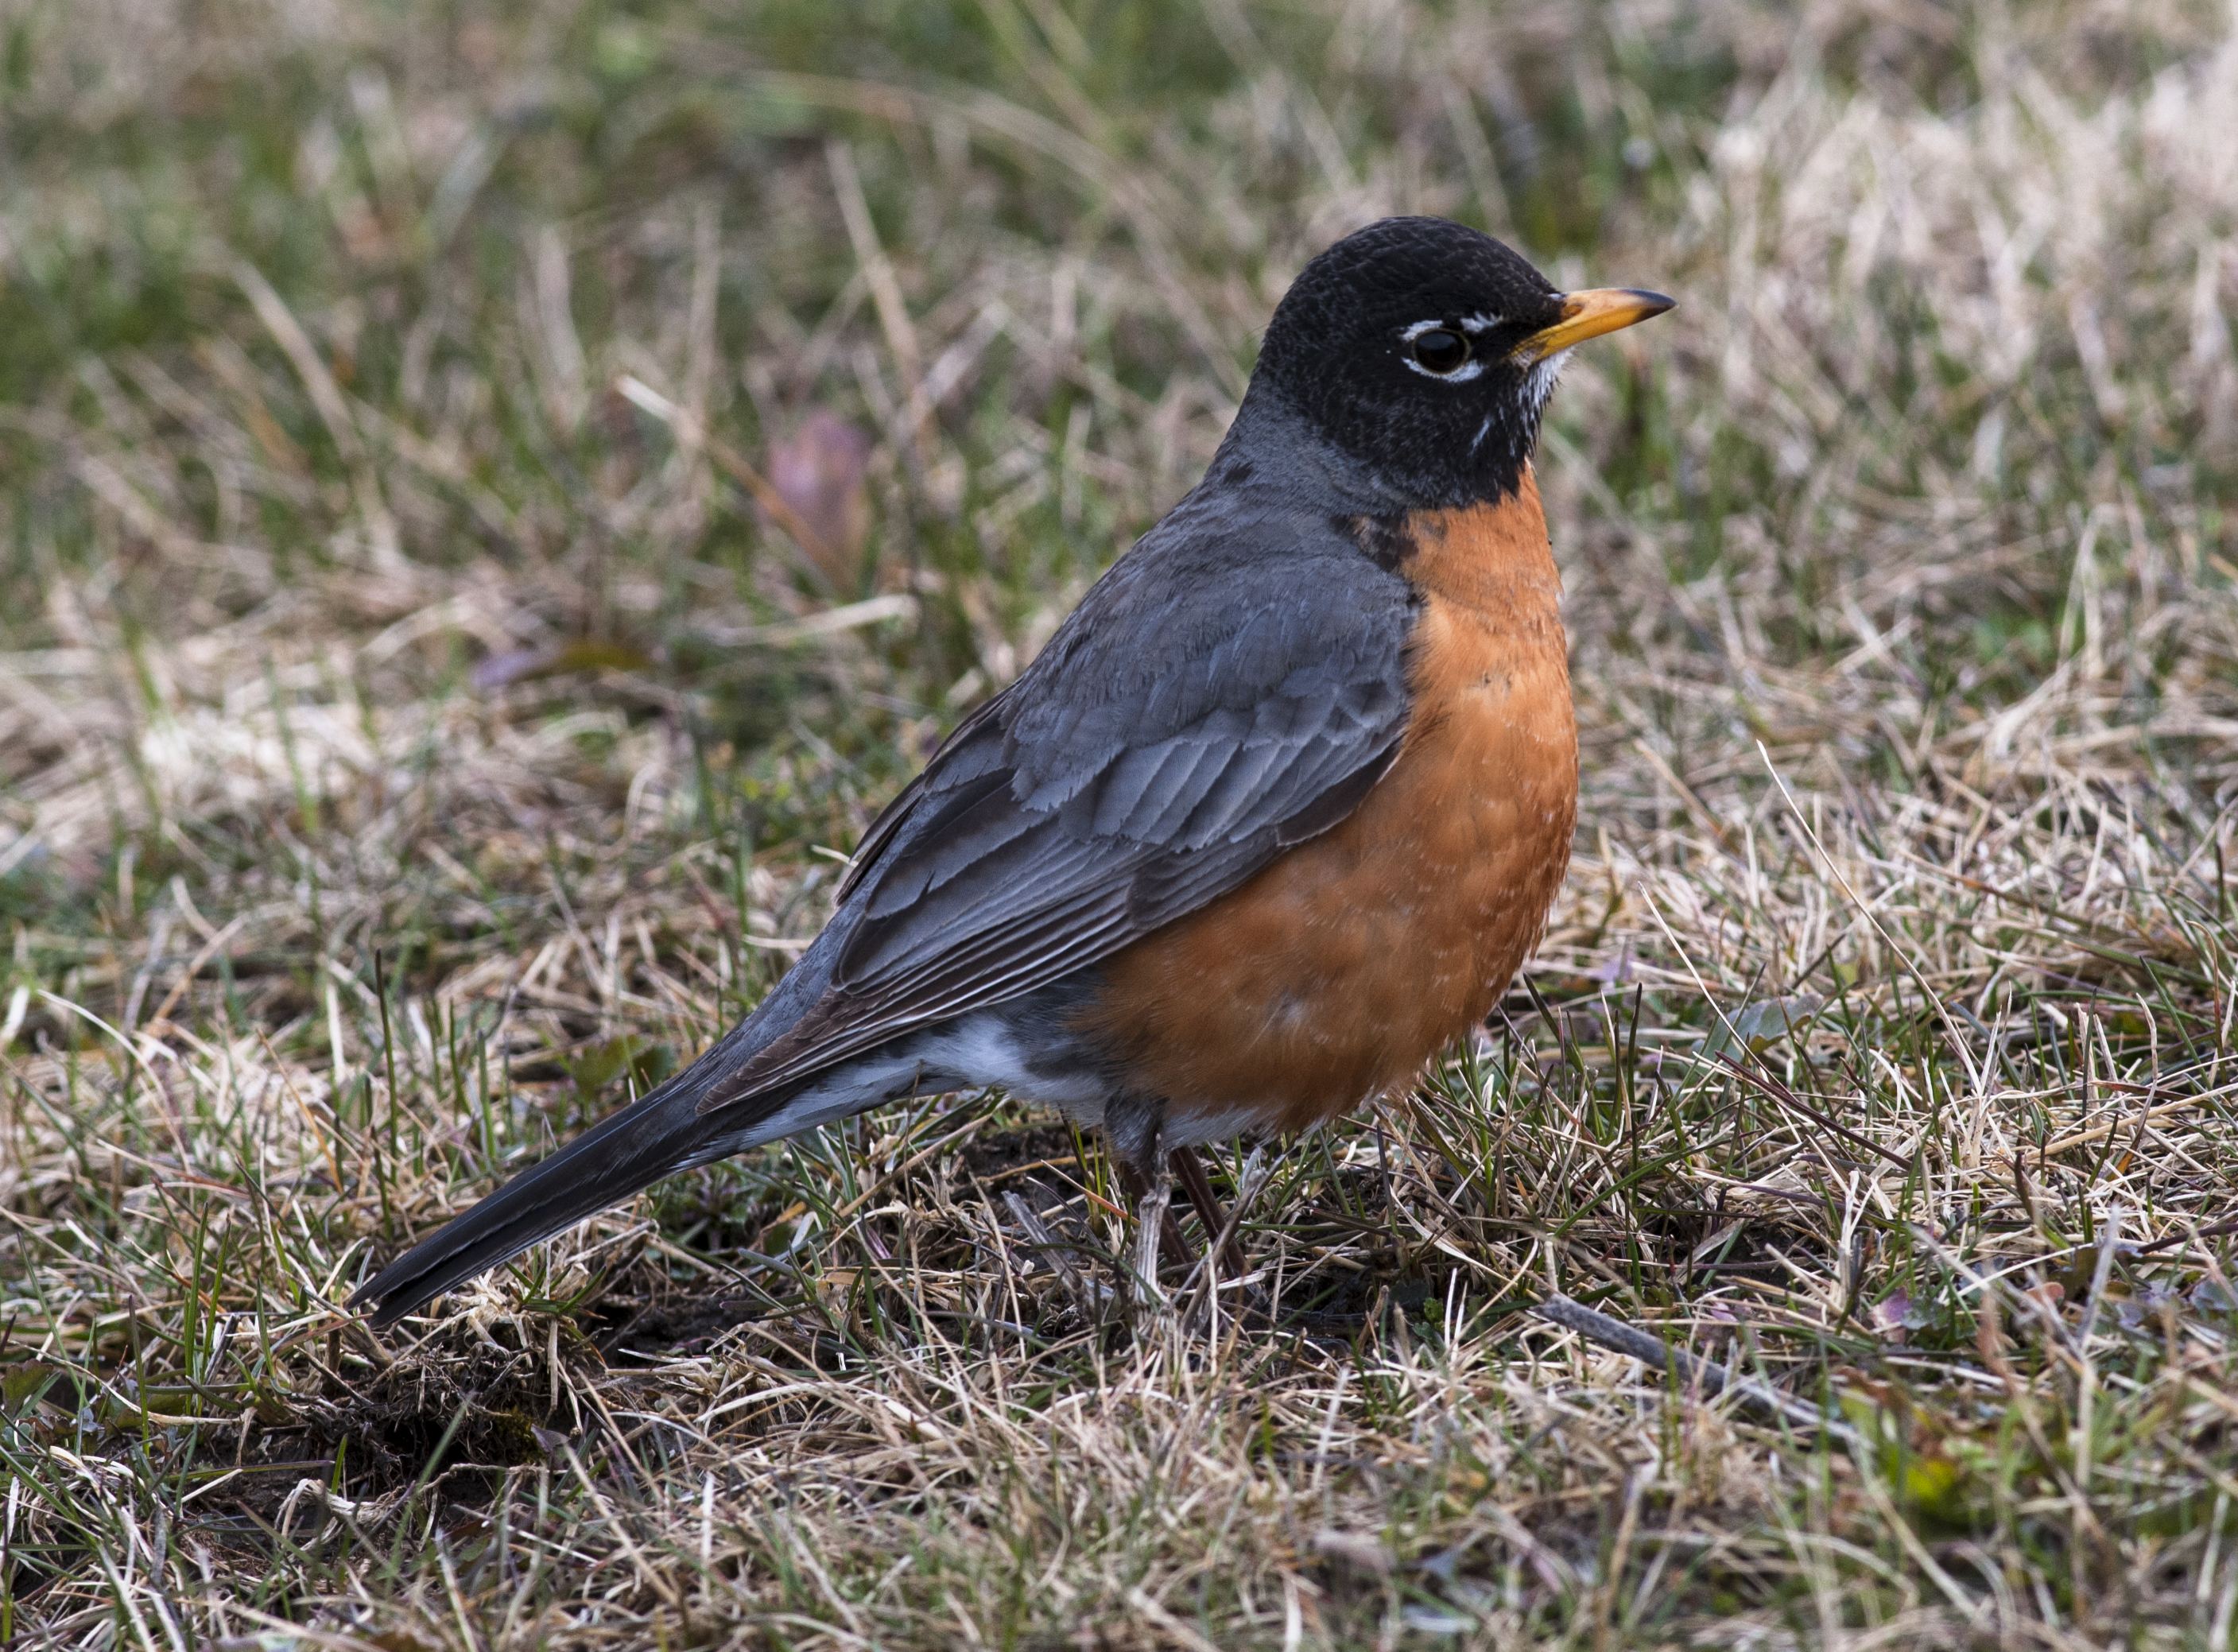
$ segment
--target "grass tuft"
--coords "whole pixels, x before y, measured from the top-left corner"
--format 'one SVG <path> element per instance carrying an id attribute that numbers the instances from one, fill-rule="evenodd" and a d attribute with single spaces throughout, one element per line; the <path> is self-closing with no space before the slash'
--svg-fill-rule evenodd
<path id="1" fill-rule="evenodd" d="M 23 1646 L 1093 1646 L 2129 1644 L 2228 1652 L 2238 1609 L 2238 965 L 2230 938 L 2238 768 L 2238 177 L 2228 163 L 2238 36 L 2212 6 L 1431 6 L 586 4 L 516 11 L 115 3 L 0 10 L 0 1640 Z M 1557 399 L 1540 464 L 1568 604 L 1587 776 L 1577 859 L 1546 945 L 1483 1037 L 1404 1099 L 1218 1171 L 1273 1313 L 1171 1271 L 1148 1293 L 1097 1149 L 1002 1096 L 929 1099 L 670 1181 L 376 1339 L 338 1307 L 375 1263 L 699 1051 L 763 994 L 824 917 L 841 855 L 954 722 L 1017 672 L 1102 566 L 1189 486 L 1224 429 L 1272 301 L 1328 239 L 1388 211 L 1447 213 L 1518 241 L 1562 283 L 1642 282 L 1680 297 L 1672 318 L 1581 354 Z M 1779 1408 L 1665 1376 L 1529 1312 L 1559 1292 L 1780 1393 Z"/>

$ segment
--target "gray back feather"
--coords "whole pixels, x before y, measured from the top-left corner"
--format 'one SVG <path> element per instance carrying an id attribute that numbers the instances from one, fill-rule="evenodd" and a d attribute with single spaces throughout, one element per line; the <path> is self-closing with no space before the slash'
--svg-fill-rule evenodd
<path id="1" fill-rule="evenodd" d="M 1023 995 L 1080 969 L 1236 888 L 1286 847 L 1322 832 L 1348 814 L 1395 757 L 1408 717 L 1405 651 L 1417 600 L 1404 580 L 1371 562 L 1329 518 L 1287 510 L 1261 492 L 1206 491 L 1192 497 L 1114 565 L 1015 684 L 967 720 L 866 836 L 833 922 L 815 950 L 819 996 L 699 1103 L 703 1114 L 732 1106 L 925 1024 Z"/>

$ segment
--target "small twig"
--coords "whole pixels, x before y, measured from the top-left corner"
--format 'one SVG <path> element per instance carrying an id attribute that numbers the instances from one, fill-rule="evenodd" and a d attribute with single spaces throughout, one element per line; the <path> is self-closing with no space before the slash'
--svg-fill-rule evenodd
<path id="1" fill-rule="evenodd" d="M 1773 1098 L 1781 1106 L 1792 1108 L 1864 1150 L 1876 1154 L 1907 1173 L 1913 1168 L 1913 1161 L 1846 1127 L 1838 1121 L 1803 1102 L 1785 1083 L 1768 1073 L 1759 1074 L 1745 1067 L 1729 1052 L 1720 1051 L 1718 1057 L 1740 1078 Z"/>
<path id="2" fill-rule="evenodd" d="M 2221 1237 L 2238 1232 L 2238 1218 L 2233 1218 L 2203 1227 L 2188 1229 L 2185 1232 L 2135 1248 L 2135 1253 L 2141 1255 L 2155 1253 L 2194 1240 Z"/>
<path id="3" fill-rule="evenodd" d="M 1819 1407 L 1784 1394 L 1751 1378 L 1738 1376 L 1722 1365 L 1681 1351 L 1659 1338 L 1559 1294 L 1533 1306 L 1531 1312 L 1579 1335 L 1713 1393 L 1731 1391 L 1738 1398 L 1847 1444 L 1856 1441 L 1854 1430 L 1828 1417 Z"/>

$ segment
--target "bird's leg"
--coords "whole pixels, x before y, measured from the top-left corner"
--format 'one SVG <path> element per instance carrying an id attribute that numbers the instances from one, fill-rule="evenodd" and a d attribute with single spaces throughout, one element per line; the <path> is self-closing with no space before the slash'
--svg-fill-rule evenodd
<path id="1" fill-rule="evenodd" d="M 1138 1221 L 1134 1268 L 1140 1306 L 1155 1310 L 1165 1305 L 1165 1298 L 1159 1285 L 1161 1238 L 1170 1229 L 1178 1239 L 1178 1230 L 1171 1209 L 1172 1179 L 1169 1174 L 1160 1174 L 1138 1206 Z"/>
<path id="2" fill-rule="evenodd" d="M 1202 1221 L 1208 1246 L 1221 1246 L 1215 1259 L 1219 1268 L 1232 1279 L 1241 1279 L 1248 1270 L 1239 1238 L 1230 1234 L 1225 1245 L 1220 1245 L 1221 1237 L 1227 1226 L 1227 1217 L 1212 1187 L 1199 1152 L 1193 1145 L 1174 1148 L 1169 1156 L 1172 1170 Z"/>
<path id="3" fill-rule="evenodd" d="M 1157 1207 L 1156 1227 L 1160 1246 L 1186 1264 L 1194 1263 L 1195 1254 L 1183 1234 L 1170 1206 L 1171 1173 L 1154 1179 L 1145 1174 L 1142 1167 L 1126 1154 L 1113 1155 L 1121 1185 L 1129 1206 L 1142 1221 L 1150 1219 L 1150 1203 L 1155 1199 Z M 1155 1263 L 1156 1252 L 1150 1253 Z"/>

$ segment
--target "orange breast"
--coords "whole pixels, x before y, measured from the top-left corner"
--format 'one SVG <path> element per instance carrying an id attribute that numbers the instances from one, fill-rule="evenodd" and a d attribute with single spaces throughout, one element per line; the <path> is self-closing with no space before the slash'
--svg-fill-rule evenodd
<path id="1" fill-rule="evenodd" d="M 1520 493 L 1498 505 L 1414 516 L 1404 532 L 1379 539 L 1426 599 L 1408 649 L 1411 722 L 1395 762 L 1354 813 L 1334 829 L 1282 856 L 1236 892 L 1137 942 L 1106 964 L 1108 987 L 1083 1022 L 1118 1054 L 1134 1088 L 1167 1100 L 1170 1115 L 1240 1111 L 1270 1128 L 1301 1129 L 1411 1079 L 1429 1058 L 1483 1020 L 1538 938 L 1566 866 L 1577 804 L 1577 743 L 1554 569 L 1535 480 L 1526 470 Z"/>

